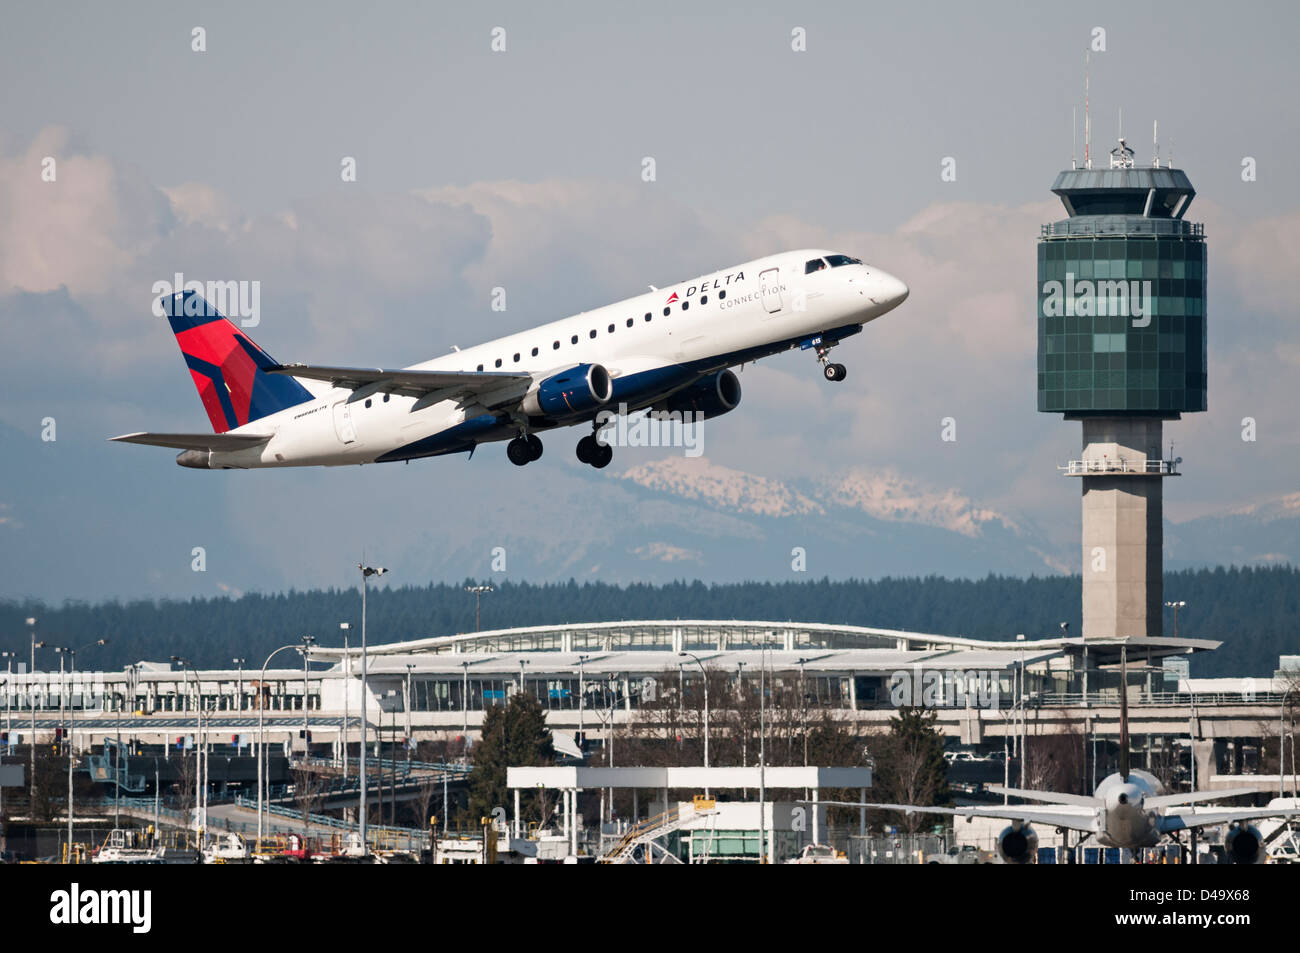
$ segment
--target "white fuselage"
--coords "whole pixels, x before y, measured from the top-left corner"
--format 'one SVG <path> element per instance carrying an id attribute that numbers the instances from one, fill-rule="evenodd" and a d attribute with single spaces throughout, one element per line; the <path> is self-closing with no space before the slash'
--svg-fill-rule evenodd
<path id="1" fill-rule="evenodd" d="M 1140 847 L 1156 845 L 1159 835 L 1157 827 L 1158 811 L 1144 805 L 1145 798 L 1163 794 L 1163 787 L 1155 777 L 1144 771 L 1131 770 L 1126 780 L 1117 773 L 1106 777 L 1097 787 L 1095 796 L 1104 802 L 1097 838 L 1102 846 L 1134 849 Z"/>
<path id="2" fill-rule="evenodd" d="M 601 364 L 609 371 L 615 392 L 606 409 L 645 407 L 700 377 L 805 343 L 823 332 L 849 333 L 900 304 L 909 291 L 902 281 L 867 264 L 849 264 L 805 274 L 806 261 L 833 253 L 810 248 L 759 259 L 413 365 L 413 370 L 528 373 L 539 379 L 581 363 Z M 512 438 L 519 432 L 517 420 L 462 397 L 409 396 L 363 387 L 351 389 L 303 380 L 314 399 L 247 424 L 231 433 L 274 433 L 267 444 L 246 450 L 212 453 L 208 466 L 235 468 L 357 464 L 413 458 L 466 450 L 478 443 Z M 533 421 L 533 430 L 578 422 L 570 419 L 562 424 Z"/>

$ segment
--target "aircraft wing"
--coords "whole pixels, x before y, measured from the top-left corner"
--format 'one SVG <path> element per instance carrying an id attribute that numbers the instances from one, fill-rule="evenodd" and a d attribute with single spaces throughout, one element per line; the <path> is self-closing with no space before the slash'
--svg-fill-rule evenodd
<path id="1" fill-rule="evenodd" d="M 111 441 L 132 443 L 186 450 L 233 451 L 258 446 L 270 440 L 273 434 L 238 433 L 207 434 L 165 433 L 138 432 L 109 438 Z"/>
<path id="2" fill-rule="evenodd" d="M 437 371 L 424 370 L 340 367 L 299 364 L 284 364 L 268 368 L 267 373 L 324 381 L 336 386 L 355 390 L 367 386 L 373 391 L 395 393 L 418 398 L 431 392 L 444 390 L 476 394 L 497 390 L 512 384 L 530 384 L 534 378 L 529 374 L 502 372 Z"/>
<path id="3" fill-rule="evenodd" d="M 907 814 L 920 813 L 970 818 L 977 817 L 988 817 L 1061 827 L 1083 832 L 1095 832 L 1098 828 L 1098 813 L 1094 807 L 1068 806 L 1049 808 L 1030 805 L 1016 805 L 976 806 L 952 808 L 879 803 L 824 801 L 802 802 L 828 806 L 850 807 L 897 811 Z"/>
<path id="4" fill-rule="evenodd" d="M 1300 817 L 1300 808 L 1220 808 L 1212 811 L 1200 812 L 1194 809 L 1187 812 L 1165 814 L 1158 818 L 1156 828 L 1163 833 L 1191 828 L 1276 817 Z"/>

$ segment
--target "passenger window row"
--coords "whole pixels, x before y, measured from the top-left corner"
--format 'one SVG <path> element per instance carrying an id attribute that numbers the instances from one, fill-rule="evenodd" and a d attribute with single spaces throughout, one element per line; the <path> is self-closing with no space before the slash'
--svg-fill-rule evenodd
<path id="1" fill-rule="evenodd" d="M 680 304 L 680 310 L 685 311 L 689 310 L 690 300 L 683 300 Z M 634 328 L 635 318 L 627 318 L 625 327 Z M 613 334 L 616 329 L 616 323 L 610 323 L 607 328 L 607 333 Z M 589 339 L 595 339 L 598 333 L 597 329 L 592 328 L 589 332 Z M 654 315 L 647 311 L 644 315 L 644 322 L 649 323 Z M 699 302 L 701 306 L 706 305 L 708 301 L 708 295 L 702 295 Z M 559 350 L 561 346 L 561 340 L 555 340 L 552 345 L 553 350 Z M 575 334 L 571 336 L 570 343 L 576 345 L 579 341 L 579 335 Z M 498 357 L 494 362 L 494 367 L 498 368 L 502 367 L 503 359 Z M 537 357 L 539 353 L 539 347 L 532 347 L 530 356 Z M 521 353 L 514 353 L 512 361 L 517 364 L 521 359 Z M 664 307 L 663 312 L 664 317 L 669 316 L 672 311 L 671 307 Z M 725 299 L 726 295 L 725 290 L 719 290 L 718 295 L 719 300 Z M 476 372 L 484 372 L 485 364 L 478 364 Z"/>

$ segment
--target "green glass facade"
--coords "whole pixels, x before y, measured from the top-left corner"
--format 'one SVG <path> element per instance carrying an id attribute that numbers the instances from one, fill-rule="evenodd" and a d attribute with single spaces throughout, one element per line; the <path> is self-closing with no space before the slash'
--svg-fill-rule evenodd
<path id="1" fill-rule="evenodd" d="M 1126 414 L 1167 417 L 1206 409 L 1206 246 L 1199 226 L 1166 220 L 1158 231 L 1173 234 L 1152 234 L 1151 220 L 1135 216 L 1109 219 L 1105 228 L 1090 229 L 1089 215 L 1046 227 L 1037 249 L 1038 347 L 1038 411 L 1077 415 Z"/>

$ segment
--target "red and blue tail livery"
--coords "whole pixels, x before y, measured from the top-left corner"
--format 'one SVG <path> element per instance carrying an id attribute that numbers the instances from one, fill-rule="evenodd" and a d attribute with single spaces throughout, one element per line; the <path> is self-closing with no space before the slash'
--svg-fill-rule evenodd
<path id="1" fill-rule="evenodd" d="M 269 355 L 195 291 L 187 291 L 164 298 L 162 305 L 215 433 L 223 433 L 312 399 L 311 393 L 293 377 L 267 373 L 268 369 L 278 366 Z"/>

